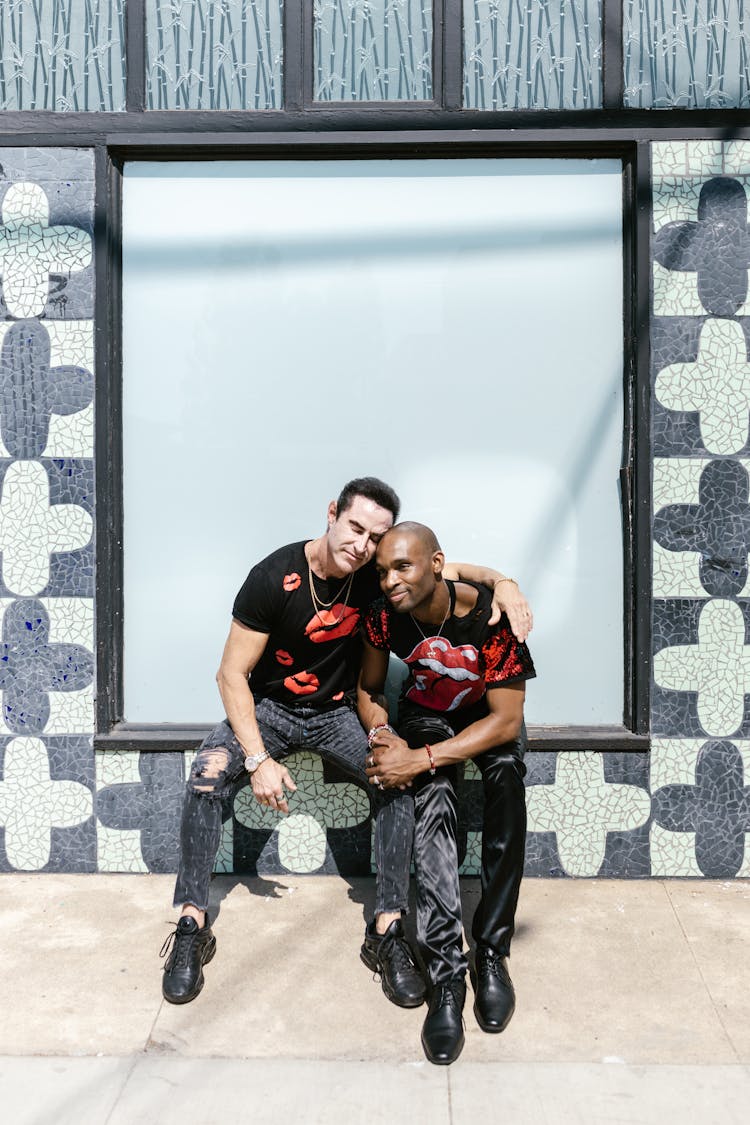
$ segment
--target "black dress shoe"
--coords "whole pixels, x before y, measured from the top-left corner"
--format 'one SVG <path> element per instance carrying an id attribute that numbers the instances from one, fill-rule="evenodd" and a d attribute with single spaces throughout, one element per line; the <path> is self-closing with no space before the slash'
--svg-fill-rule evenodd
<path id="1" fill-rule="evenodd" d="M 471 976 L 475 994 L 474 1011 L 478 1024 L 485 1032 L 494 1033 L 502 1032 L 510 1021 L 515 1009 L 515 994 L 512 982 L 507 969 L 507 959 L 489 947 L 481 944 L 476 950 L 475 963 Z"/>
<path id="2" fill-rule="evenodd" d="M 165 963 L 162 985 L 163 996 L 169 1003 L 180 1004 L 191 1002 L 200 992 L 204 983 L 202 967 L 213 958 L 216 948 L 216 941 L 207 916 L 201 929 L 194 918 L 186 915 L 180 918 L 175 929 L 167 938 L 161 950 L 161 956 L 169 955 Z"/>
<path id="3" fill-rule="evenodd" d="M 373 922 L 366 928 L 364 943 L 361 948 L 361 960 L 375 973 L 380 975 L 383 990 L 388 999 L 396 1005 L 407 1008 L 418 1007 L 424 1002 L 426 991 L 425 982 L 415 963 L 411 949 L 405 937 L 401 922 L 398 918 L 392 922 L 384 935 L 377 934 Z"/>
<path id="4" fill-rule="evenodd" d="M 464 1046 L 464 1037 L 462 1013 L 465 1001 L 466 989 L 464 976 L 434 985 L 430 1001 L 428 1013 L 422 1028 L 421 1039 L 427 1059 L 432 1063 L 438 1065 L 449 1065 L 458 1058 Z"/>

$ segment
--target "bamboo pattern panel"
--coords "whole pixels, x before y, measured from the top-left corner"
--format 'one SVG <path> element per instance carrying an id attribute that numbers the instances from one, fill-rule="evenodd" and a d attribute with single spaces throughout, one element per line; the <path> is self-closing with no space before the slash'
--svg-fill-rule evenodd
<path id="1" fill-rule="evenodd" d="M 282 108 L 282 0 L 147 0 L 147 104 L 150 109 L 258 110 Z"/>
<path id="2" fill-rule="evenodd" d="M 678 106 L 690 108 L 750 107 L 750 14 L 746 14 L 744 0 L 624 0 L 624 58 L 625 104 L 633 107 L 666 108 Z"/>
<path id="3" fill-rule="evenodd" d="M 315 99 L 322 101 L 408 101 L 432 99 L 432 59 L 433 27 L 432 0 L 314 0 L 314 35 Z"/>
<path id="4" fill-rule="evenodd" d="M 601 107 L 601 0 L 464 0 L 464 106 L 484 110 L 523 109 L 587 109 Z"/>
<path id="5" fill-rule="evenodd" d="M 119 111 L 125 109 L 125 84 L 123 0 L 0 0 L 0 110 Z"/>

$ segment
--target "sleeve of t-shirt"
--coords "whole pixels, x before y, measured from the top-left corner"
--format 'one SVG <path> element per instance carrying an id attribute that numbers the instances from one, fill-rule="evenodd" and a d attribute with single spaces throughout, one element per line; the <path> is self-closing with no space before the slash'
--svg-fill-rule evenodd
<path id="1" fill-rule="evenodd" d="M 270 633 L 278 617 L 279 605 L 283 590 L 280 582 L 273 583 L 271 573 L 263 563 L 259 563 L 250 572 L 235 599 L 232 611 L 232 617 L 252 629 L 262 633 Z"/>
<path id="2" fill-rule="evenodd" d="M 527 645 L 518 641 L 511 630 L 507 617 L 503 615 L 482 647 L 482 652 L 485 668 L 485 681 L 487 689 L 505 686 L 511 683 L 524 681 L 536 677 L 536 672 Z"/>
<path id="3" fill-rule="evenodd" d="M 370 605 L 365 614 L 363 625 L 363 633 L 366 640 L 372 647 L 385 651 L 390 651 L 390 640 L 388 611 L 382 599 L 379 599 Z"/>

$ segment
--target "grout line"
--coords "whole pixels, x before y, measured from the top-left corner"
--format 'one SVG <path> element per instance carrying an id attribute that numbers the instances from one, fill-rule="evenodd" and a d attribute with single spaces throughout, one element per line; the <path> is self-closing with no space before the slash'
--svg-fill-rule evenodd
<path id="1" fill-rule="evenodd" d="M 707 982 L 676 908 L 675 904 L 669 892 L 669 888 L 666 880 L 661 880 L 665 893 L 692 959 L 709 998 L 712 1007 L 738 1064 L 743 1065 L 739 1052 L 727 1027 L 714 999 L 712 992 Z"/>
<path id="2" fill-rule="evenodd" d="M 449 1125 L 453 1125 L 454 1120 L 453 1113 L 452 1096 L 451 1077 L 450 1068 L 448 1066 L 446 1075 L 447 1085 L 448 1118 Z"/>
<path id="3" fill-rule="evenodd" d="M 126 1087 L 130 1081 L 138 1061 L 139 1055 L 135 1053 L 132 1057 L 131 1065 L 128 1069 L 121 1085 L 115 1096 L 111 1106 L 102 1125 L 108 1125 L 120 1102 Z"/>
<path id="4" fill-rule="evenodd" d="M 155 1027 L 165 1002 L 166 1001 L 162 998 L 157 1006 L 157 1008 L 154 1018 L 146 1036 L 146 1040 L 141 1050 L 133 1054 L 132 1059 L 132 1063 L 127 1073 L 120 1089 L 116 1096 L 112 1106 L 103 1124 L 108 1125 L 119 1103 L 126 1088 L 132 1077 L 139 1060 L 147 1056 L 149 1051 L 149 1045 L 152 1040 Z"/>
<path id="5" fill-rule="evenodd" d="M 143 1052 L 146 1053 L 150 1050 L 150 1045 L 153 1039 L 153 1034 L 160 1015 L 166 1001 L 162 998 L 157 1007 L 156 1013 L 149 1029 L 145 1043 L 143 1047 Z"/>

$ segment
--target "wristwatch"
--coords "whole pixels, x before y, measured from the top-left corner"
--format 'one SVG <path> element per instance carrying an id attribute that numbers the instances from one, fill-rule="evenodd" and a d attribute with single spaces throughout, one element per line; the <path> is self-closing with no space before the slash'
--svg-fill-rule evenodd
<path id="1" fill-rule="evenodd" d="M 249 774 L 253 774 L 262 763 L 271 756 L 266 750 L 264 750 L 254 755 L 246 755 L 244 762 L 244 768 Z"/>

